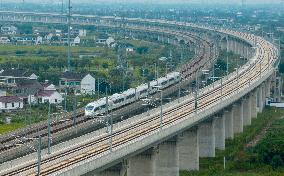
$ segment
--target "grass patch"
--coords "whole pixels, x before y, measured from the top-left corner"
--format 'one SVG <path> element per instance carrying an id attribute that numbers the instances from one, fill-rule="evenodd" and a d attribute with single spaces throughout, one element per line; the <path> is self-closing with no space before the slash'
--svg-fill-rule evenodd
<path id="1" fill-rule="evenodd" d="M 235 135 L 233 140 L 226 140 L 226 151 L 216 151 L 216 158 L 200 158 L 200 171 L 196 172 L 197 171 L 189 172 L 185 171 L 181 171 L 180 175 L 183 176 L 284 176 L 284 168 L 280 168 L 275 170 L 269 165 L 260 163 L 252 160 L 252 158 L 255 156 L 249 152 L 244 146 L 255 137 L 269 122 L 274 121 L 278 118 L 284 115 L 284 110 L 280 109 L 266 108 L 263 113 L 259 114 L 257 119 L 252 119 L 252 125 L 244 128 L 244 132 L 240 134 Z M 223 161 L 224 155 L 226 158 L 226 170 L 223 169 Z"/>
<path id="2" fill-rule="evenodd" d="M 11 124 L 1 124 L 0 127 L 0 134 L 4 134 L 9 132 L 14 131 L 25 126 L 24 125 L 23 123 L 13 123 Z"/>

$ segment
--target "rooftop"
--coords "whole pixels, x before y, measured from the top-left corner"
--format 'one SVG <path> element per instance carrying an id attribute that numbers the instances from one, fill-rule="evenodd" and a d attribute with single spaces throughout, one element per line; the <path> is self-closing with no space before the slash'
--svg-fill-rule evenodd
<path id="1" fill-rule="evenodd" d="M 21 101 L 23 100 L 15 96 L 3 96 L 1 97 L 0 98 L 0 102 L 5 103 L 19 102 L 23 102 Z"/>

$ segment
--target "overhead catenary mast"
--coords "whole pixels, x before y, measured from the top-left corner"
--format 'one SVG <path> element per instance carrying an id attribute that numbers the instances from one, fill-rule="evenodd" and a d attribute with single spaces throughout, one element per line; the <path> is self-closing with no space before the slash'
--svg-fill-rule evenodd
<path id="1" fill-rule="evenodd" d="M 64 0 L 62 0 L 61 3 L 61 12 L 63 15 L 64 11 Z"/>
<path id="2" fill-rule="evenodd" d="M 68 66 L 67 70 L 70 71 L 71 69 L 71 49 L 70 38 L 71 22 L 71 7 L 72 9 L 71 4 L 71 0 L 68 0 L 68 20 L 67 18 L 68 22 Z"/>

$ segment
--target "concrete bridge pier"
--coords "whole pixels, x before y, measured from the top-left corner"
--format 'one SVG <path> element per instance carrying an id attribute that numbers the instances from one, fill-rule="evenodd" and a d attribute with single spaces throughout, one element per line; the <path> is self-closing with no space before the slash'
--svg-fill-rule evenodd
<path id="1" fill-rule="evenodd" d="M 215 138 L 214 125 L 215 121 L 214 119 L 210 119 L 206 121 L 199 124 L 198 128 L 198 132 L 199 150 L 199 156 L 202 157 L 215 157 Z"/>
<path id="2" fill-rule="evenodd" d="M 256 89 L 258 90 L 257 101 L 258 112 L 260 112 L 261 113 L 263 109 L 262 106 L 263 108 L 263 95 L 262 90 L 263 92 L 262 86 L 260 86 Z"/>
<path id="3" fill-rule="evenodd" d="M 157 148 L 152 148 L 135 156 L 128 159 L 127 176 L 156 176 L 160 175 L 163 176 L 179 176 L 179 153 L 177 145 L 177 141 L 176 137 L 166 141 L 160 144 L 159 144 Z"/>
<path id="4" fill-rule="evenodd" d="M 123 163 L 118 164 L 107 169 L 99 173 L 94 174 L 94 176 L 124 176 L 126 171 L 125 162 L 121 162 Z M 93 175 L 91 174 L 86 174 L 89 175 Z"/>
<path id="5" fill-rule="evenodd" d="M 233 120 L 234 128 L 233 126 L 234 132 L 234 134 L 238 133 L 242 133 L 243 131 L 243 101 L 242 101 L 235 103 L 233 106 Z"/>
<path id="6" fill-rule="evenodd" d="M 255 90 L 251 92 L 249 96 L 250 96 L 251 104 L 251 118 L 257 118 L 257 90 Z"/>
<path id="7" fill-rule="evenodd" d="M 178 143 L 177 143 L 179 155 L 179 170 L 184 170 L 188 171 L 195 170 L 199 170 L 199 150 L 198 135 L 198 131 L 197 127 L 194 127 L 184 132 L 180 135 L 178 137 Z"/>
<path id="8" fill-rule="evenodd" d="M 179 156 L 177 146 L 177 139 L 175 138 L 173 138 L 169 140 L 160 144 L 159 143 L 158 149 L 154 156 L 155 156 L 155 163 L 154 168 L 155 176 L 179 176 Z M 138 176 L 136 175 L 127 175 L 130 176 Z"/>
<path id="9" fill-rule="evenodd" d="M 251 125 L 251 97 L 250 95 L 248 96 L 247 97 L 243 99 L 243 124 L 244 126 L 248 126 Z"/>
<path id="10" fill-rule="evenodd" d="M 266 82 L 265 87 L 266 85 L 266 97 L 271 97 L 271 79 L 269 78 Z"/>
<path id="11" fill-rule="evenodd" d="M 262 110 L 262 112 L 265 106 L 266 96 L 267 95 L 266 90 L 266 83 L 265 81 L 262 85 L 262 94 L 263 92 L 262 99 L 262 104 L 263 102 Z"/>
<path id="12" fill-rule="evenodd" d="M 130 176 L 154 176 L 155 159 L 156 149 L 152 148 L 142 153 L 128 159 L 127 162 L 128 165 L 127 170 L 127 175 Z"/>
<path id="13" fill-rule="evenodd" d="M 219 115 L 215 117 L 214 129 L 215 135 L 215 148 L 221 150 L 225 150 L 225 119 L 223 115 Z"/>
<path id="14" fill-rule="evenodd" d="M 224 111 L 223 116 L 225 120 L 225 139 L 233 139 L 234 137 L 233 122 L 233 112 L 232 107 L 230 110 Z"/>

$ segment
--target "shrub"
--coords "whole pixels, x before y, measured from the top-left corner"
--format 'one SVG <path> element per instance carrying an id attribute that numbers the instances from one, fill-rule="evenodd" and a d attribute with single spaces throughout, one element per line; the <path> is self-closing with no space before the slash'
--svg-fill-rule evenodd
<path id="1" fill-rule="evenodd" d="M 271 167 L 272 165 L 273 169 L 276 169 L 280 167 L 284 166 L 284 163 L 280 155 L 274 155 L 271 161 Z"/>

